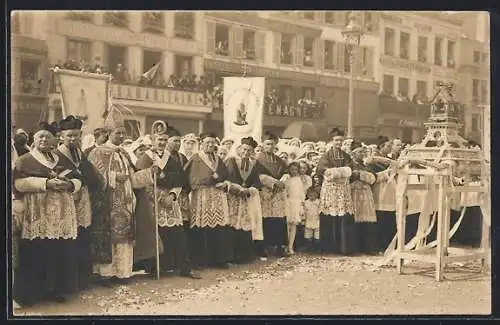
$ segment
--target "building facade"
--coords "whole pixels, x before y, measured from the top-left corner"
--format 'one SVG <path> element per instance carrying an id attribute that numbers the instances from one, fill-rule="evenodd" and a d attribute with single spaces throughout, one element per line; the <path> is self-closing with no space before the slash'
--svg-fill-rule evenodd
<path id="1" fill-rule="evenodd" d="M 380 57 L 380 68 L 378 78 L 381 90 L 380 105 L 381 114 L 379 121 L 381 132 L 390 136 L 398 136 L 407 141 L 419 141 L 423 135 L 424 129 L 423 125 L 429 114 L 427 103 L 436 92 L 438 84 L 442 82 L 452 84 L 457 98 L 464 105 L 462 114 L 463 130 L 465 136 L 480 140 L 481 118 L 479 104 L 486 104 L 486 98 L 489 98 L 489 46 L 486 41 L 489 37 L 489 31 L 485 30 L 489 22 L 488 13 L 472 12 L 453 13 L 447 12 L 381 12 Z"/>
<path id="2" fill-rule="evenodd" d="M 489 128 L 490 96 L 490 48 L 489 15 L 487 12 L 474 13 L 461 13 L 464 22 L 462 29 L 459 66 L 457 71 L 459 80 L 457 91 L 457 98 L 465 105 L 464 124 L 464 135 L 484 145 L 489 141 L 489 136 L 484 137 L 484 131 Z"/>
<path id="3" fill-rule="evenodd" d="M 23 128 L 27 130 L 32 130 L 36 128 L 41 120 L 45 119 L 48 113 L 48 80 L 47 76 L 48 64 L 48 49 L 45 41 L 38 38 L 35 21 L 24 15 L 14 11 L 11 17 L 11 111 L 12 124 L 18 128 Z"/>
<path id="4" fill-rule="evenodd" d="M 264 129 L 281 134 L 290 123 L 297 121 L 308 121 L 317 125 L 318 129 L 325 130 L 333 126 L 347 127 L 349 61 L 341 31 L 346 22 L 347 12 L 324 12 L 320 11 L 300 12 L 205 12 L 205 74 L 216 84 L 222 84 L 222 76 L 257 76 L 266 77 L 266 91 L 277 95 L 278 101 L 265 105 Z M 377 115 L 377 98 L 378 84 L 374 81 L 378 39 L 375 31 L 364 36 L 358 58 L 354 67 L 356 76 L 354 81 L 355 95 L 354 129 L 357 136 L 374 137 L 378 131 L 372 121 Z M 207 128 L 216 131 L 222 129 L 222 109 L 216 109 L 207 122 Z M 307 99 L 324 104 L 315 108 L 297 104 L 300 99 Z M 357 13 L 359 19 L 364 19 L 363 14 Z"/>
<path id="5" fill-rule="evenodd" d="M 167 88 L 166 81 L 173 75 L 203 75 L 203 46 L 204 32 L 202 12 L 175 12 L 171 11 L 153 12 L 124 11 L 120 12 L 93 12 L 46 12 L 46 41 L 50 45 L 48 53 L 50 64 L 55 65 L 69 60 L 101 65 L 114 74 L 117 69 L 124 70 L 128 78 L 124 80 L 114 80 L 111 87 L 112 101 L 130 109 L 131 113 L 127 117 L 127 127 L 131 132 L 135 129 L 149 133 L 152 123 L 158 119 L 165 120 L 177 126 L 182 133 L 203 131 L 203 122 L 212 109 L 201 92 Z M 163 79 L 162 85 L 140 85 L 140 76 L 158 64 L 155 80 Z M 50 108 L 52 118 L 56 119 L 61 115 L 60 97 L 57 93 L 52 95 Z M 131 134 L 134 138 L 138 134 Z"/>
<path id="6" fill-rule="evenodd" d="M 391 12 L 381 12 L 381 30 L 380 39 L 382 51 L 380 57 L 380 69 L 378 77 L 381 92 L 380 103 L 381 115 L 378 120 L 382 133 L 394 137 L 400 137 L 406 141 L 415 142 L 419 141 L 424 134 L 424 123 L 429 115 L 429 108 L 427 104 L 437 91 L 437 87 L 441 82 L 450 83 L 457 87 L 458 81 L 457 69 L 460 52 L 460 27 L 462 23 L 461 19 L 450 17 L 440 12 Z"/>

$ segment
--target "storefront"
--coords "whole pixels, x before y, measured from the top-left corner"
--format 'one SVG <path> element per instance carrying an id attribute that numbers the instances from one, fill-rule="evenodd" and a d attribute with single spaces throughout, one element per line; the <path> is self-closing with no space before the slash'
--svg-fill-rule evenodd
<path id="1" fill-rule="evenodd" d="M 112 103 L 122 108 L 127 132 L 127 136 L 135 139 L 141 134 L 149 134 L 153 123 L 157 120 L 162 120 L 178 129 L 182 134 L 203 132 L 204 126 L 204 122 L 212 111 L 212 102 L 201 93 L 168 89 L 162 88 L 146 87 L 124 84 L 111 84 Z M 57 120 L 63 117 L 60 102 L 61 94 L 51 94 L 51 120 Z"/>
<path id="2" fill-rule="evenodd" d="M 413 120 L 393 118 L 379 118 L 379 129 L 381 134 L 390 138 L 397 138 L 401 139 L 404 143 L 417 143 L 421 141 L 425 135 L 426 130 L 425 129 L 424 121 Z"/>
<path id="3" fill-rule="evenodd" d="M 18 128 L 22 128 L 31 131 L 36 129 L 40 121 L 47 119 L 48 105 L 47 89 L 48 87 L 48 72 L 47 47 L 44 41 L 18 35 L 12 35 L 11 78 L 12 82 L 11 111 L 11 122 Z"/>

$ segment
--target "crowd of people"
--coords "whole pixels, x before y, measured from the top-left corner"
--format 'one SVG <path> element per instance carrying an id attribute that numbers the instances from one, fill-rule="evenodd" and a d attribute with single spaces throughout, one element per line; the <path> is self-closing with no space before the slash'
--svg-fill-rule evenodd
<path id="1" fill-rule="evenodd" d="M 417 93 L 410 99 L 407 94 L 400 92 L 399 92 L 395 95 L 390 91 L 386 90 L 382 90 L 379 95 L 385 98 L 389 98 L 395 100 L 399 102 L 409 103 L 421 105 L 429 105 L 430 101 L 428 97 L 421 94 L 422 93 Z"/>
<path id="2" fill-rule="evenodd" d="M 303 142 L 299 139 L 282 139 L 266 131 L 262 139 L 244 138 L 237 142 L 231 139 L 219 139 L 215 133 L 189 134 L 182 136 L 176 128 L 164 121 L 156 121 L 153 133 L 134 140 L 126 139 L 122 115 L 111 110 L 100 128 L 95 129 L 93 134 L 81 137 L 82 121 L 72 116 L 51 124 L 43 123 L 31 138 L 22 128 L 14 132 L 12 147 L 13 197 L 14 300 L 23 307 L 46 300 L 63 301 L 91 285 L 110 286 L 127 283 L 139 269 L 156 276 L 176 275 L 197 279 L 205 268 L 229 268 L 233 264 L 244 264 L 273 256 L 281 258 L 300 252 L 343 255 L 376 254 L 383 252 L 396 234 L 395 207 L 395 187 L 389 176 L 390 167 L 404 149 L 403 141 L 380 136 L 375 144 L 364 144 L 354 139 L 347 139 L 339 128 L 331 129 L 329 142 Z M 417 230 L 415 224 L 408 224 L 406 238 L 410 240 Z"/>
<path id="3" fill-rule="evenodd" d="M 145 85 L 154 87 L 196 92 L 211 92 L 214 87 L 209 78 L 205 78 L 205 76 L 197 76 L 196 74 L 179 76 L 174 74 L 170 75 L 168 79 L 164 78 L 161 71 L 157 71 L 153 78 L 148 78 L 143 75 L 133 76 L 130 73 L 129 69 L 122 63 L 118 63 L 114 69 L 110 69 L 101 64 L 100 59 L 96 58 L 93 64 L 81 60 L 80 62 L 71 59 L 64 62 L 60 62 L 53 66 L 63 69 L 85 72 L 103 74 L 112 74 L 114 82 L 141 85 Z"/>

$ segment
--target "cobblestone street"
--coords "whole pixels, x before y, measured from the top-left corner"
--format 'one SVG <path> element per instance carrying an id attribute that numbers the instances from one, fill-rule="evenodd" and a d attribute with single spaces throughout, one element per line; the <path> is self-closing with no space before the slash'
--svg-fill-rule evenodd
<path id="1" fill-rule="evenodd" d="M 191 280 L 174 277 L 161 278 L 160 282 L 145 275 L 137 275 L 128 286 L 109 288 L 95 287 L 84 292 L 69 302 L 62 304 L 44 304 L 28 309 L 18 309 L 15 315 L 231 315 L 358 315 L 421 314 L 489 314 L 491 309 L 490 273 L 479 273 L 479 263 L 451 266 L 446 270 L 444 282 L 439 283 L 434 280 L 433 267 L 425 268 L 420 264 L 405 265 L 405 275 L 398 275 L 394 268 L 374 269 L 370 264 L 376 257 L 325 257 L 305 255 L 297 255 L 286 259 L 257 262 L 251 265 L 235 267 L 225 271 L 209 270 L 202 273 L 203 280 Z"/>

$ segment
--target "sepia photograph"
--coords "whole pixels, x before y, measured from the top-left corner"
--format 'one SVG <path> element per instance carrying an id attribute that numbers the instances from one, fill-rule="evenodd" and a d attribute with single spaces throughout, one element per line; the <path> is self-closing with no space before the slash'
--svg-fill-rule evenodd
<path id="1" fill-rule="evenodd" d="M 11 161 L 9 245 L 8 319 L 62 316 L 334 316 L 490 315 L 492 311 L 491 266 L 490 131 L 490 13 L 483 11 L 376 11 L 343 10 L 219 11 L 97 11 L 15 10 L 10 12 L 10 66 Z"/>

